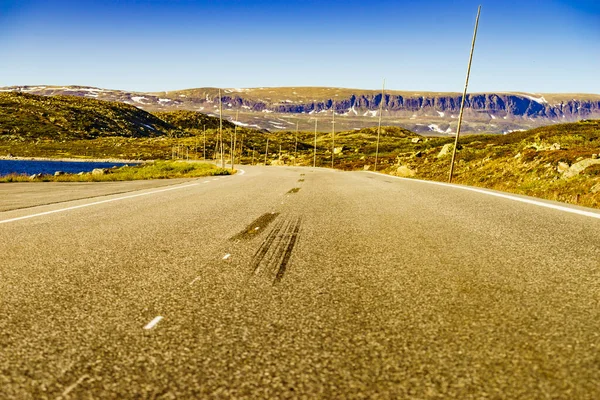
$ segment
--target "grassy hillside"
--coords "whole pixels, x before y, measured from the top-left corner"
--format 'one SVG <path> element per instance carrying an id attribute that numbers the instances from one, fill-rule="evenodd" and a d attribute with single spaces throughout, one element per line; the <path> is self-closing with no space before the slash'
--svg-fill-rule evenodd
<path id="1" fill-rule="evenodd" d="M 600 133 L 600 120 L 591 120 L 545 127 L 503 135 L 479 135 L 469 136 L 461 139 L 457 157 L 454 182 L 469 185 L 478 186 L 592 207 L 600 208 Z M 385 169 L 387 173 L 424 179 L 446 181 L 448 173 L 453 145 L 453 139 L 440 139 L 416 144 L 412 151 L 399 152 Z M 440 155 L 445 144 L 449 154 Z"/>
<path id="2" fill-rule="evenodd" d="M 88 139 L 111 136 L 130 137 L 148 137 L 167 136 L 172 134 L 176 131 L 175 127 L 149 113 L 130 105 L 71 96 L 61 96 L 49 97 L 17 93 L 0 93 L 0 136 L 10 136 L 31 139 Z"/>
<path id="3" fill-rule="evenodd" d="M 175 127 L 182 130 L 197 133 L 205 128 L 208 129 L 219 129 L 219 119 L 217 118 L 208 116 L 200 112 L 183 110 L 179 110 L 175 111 L 153 112 L 155 116 Z M 235 127 L 233 123 L 227 120 L 223 120 L 223 129 L 232 129 Z"/>

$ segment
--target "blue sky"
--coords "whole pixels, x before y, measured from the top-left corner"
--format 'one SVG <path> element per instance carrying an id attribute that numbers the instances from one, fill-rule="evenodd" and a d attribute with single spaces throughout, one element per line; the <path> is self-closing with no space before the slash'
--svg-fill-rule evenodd
<path id="1" fill-rule="evenodd" d="M 0 86 L 35 84 L 62 85 L 85 85 L 126 90 L 155 91 L 202 87 L 331 86 L 371 89 L 379 88 L 385 76 L 387 88 L 401 90 L 462 91 L 477 6 L 483 5 L 469 91 L 511 91 L 600 93 L 600 0 L 413 1 L 339 0 L 270 1 L 108 0 L 102 1 L 0 0 Z"/>

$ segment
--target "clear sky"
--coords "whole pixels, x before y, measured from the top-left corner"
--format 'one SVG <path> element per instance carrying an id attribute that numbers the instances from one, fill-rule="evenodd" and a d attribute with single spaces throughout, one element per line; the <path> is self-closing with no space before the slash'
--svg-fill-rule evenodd
<path id="1" fill-rule="evenodd" d="M 377 89 L 385 76 L 387 88 L 401 90 L 462 91 L 477 6 L 483 5 L 469 91 L 512 91 L 600 93 L 600 0 L 482 0 L 478 1 L 324 0 L 288 0 L 256 1 L 234 0 L 106 0 L 102 1 L 0 0 L 0 86 L 19 85 L 85 85 L 124 90 L 155 91 L 200 87 L 326 86 Z"/>

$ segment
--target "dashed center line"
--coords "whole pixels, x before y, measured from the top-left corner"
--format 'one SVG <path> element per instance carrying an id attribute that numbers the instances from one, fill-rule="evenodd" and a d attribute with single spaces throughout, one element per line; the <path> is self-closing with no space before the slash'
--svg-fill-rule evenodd
<path id="1" fill-rule="evenodd" d="M 144 327 L 145 330 L 149 330 L 154 328 L 163 318 L 162 316 L 157 316 L 145 326 Z"/>
<path id="2" fill-rule="evenodd" d="M 190 285 L 192 285 L 201 278 L 199 277 L 197 277 L 193 279 L 190 283 Z"/>

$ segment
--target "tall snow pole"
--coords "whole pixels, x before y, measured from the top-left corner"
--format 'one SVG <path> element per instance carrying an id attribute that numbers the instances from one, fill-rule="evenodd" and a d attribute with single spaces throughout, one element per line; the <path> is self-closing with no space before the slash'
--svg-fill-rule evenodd
<path id="1" fill-rule="evenodd" d="M 378 128 L 376 146 L 376 155 L 374 167 L 374 171 L 377 171 L 378 156 L 380 139 L 381 133 L 382 115 L 383 105 L 385 93 L 385 79 L 383 79 L 382 93 L 382 97 L 380 103 L 379 111 Z"/>
<path id="2" fill-rule="evenodd" d="M 265 167 L 267 164 L 268 147 L 269 142 L 269 138 L 267 137 L 265 152 L 265 156 L 264 161 Z"/>
<path id="3" fill-rule="evenodd" d="M 294 165 L 296 165 L 297 156 L 298 140 L 298 136 L 299 122 L 298 120 L 296 125 L 295 140 L 295 148 L 294 161 Z"/>
<path id="4" fill-rule="evenodd" d="M 318 120 L 319 119 L 315 118 L 315 122 L 314 137 L 314 150 L 313 163 L 313 167 L 316 167 L 316 158 L 317 140 L 317 126 Z"/>
<path id="5" fill-rule="evenodd" d="M 332 150 L 331 165 L 332 169 L 334 168 L 334 164 L 335 144 L 335 101 L 332 105 Z"/>
<path id="6" fill-rule="evenodd" d="M 237 110 L 236 113 L 236 117 L 234 130 L 233 143 L 232 156 L 231 161 L 232 165 L 232 169 L 234 169 L 235 159 L 236 148 L 237 142 L 236 144 L 237 138 L 237 129 L 238 125 L 237 125 L 239 114 L 239 110 Z"/>
<path id="7" fill-rule="evenodd" d="M 220 122 L 219 129 L 220 143 L 221 163 L 221 168 L 225 168 L 224 149 L 223 139 L 222 120 L 222 104 L 221 93 L 221 89 L 219 89 L 219 108 Z"/>
<path id="8" fill-rule="evenodd" d="M 203 160 L 206 161 L 206 125 L 204 125 L 203 134 Z"/>
<path id="9" fill-rule="evenodd" d="M 471 48 L 469 59 L 465 85 L 462 98 L 455 141 L 452 157 L 449 175 L 448 178 L 448 182 L 451 183 L 453 178 L 454 168 L 457 148 L 460 134 L 467 91 L 471 68 L 478 27 L 479 20 L 481 8 L 481 4 L 478 9 L 474 31 Z"/>

